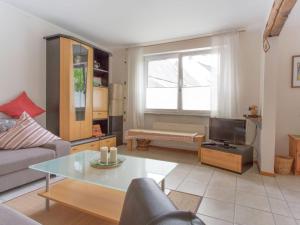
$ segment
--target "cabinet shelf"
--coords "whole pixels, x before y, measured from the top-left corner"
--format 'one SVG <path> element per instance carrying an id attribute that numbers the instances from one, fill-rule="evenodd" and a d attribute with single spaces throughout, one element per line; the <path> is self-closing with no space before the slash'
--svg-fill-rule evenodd
<path id="1" fill-rule="evenodd" d="M 109 71 L 102 69 L 100 69 L 94 68 L 94 71 L 105 73 L 109 73 Z"/>

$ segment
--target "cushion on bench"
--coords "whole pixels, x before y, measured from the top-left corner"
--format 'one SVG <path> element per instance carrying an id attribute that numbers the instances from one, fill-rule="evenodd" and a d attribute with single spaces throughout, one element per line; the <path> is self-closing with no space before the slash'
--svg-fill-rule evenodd
<path id="1" fill-rule="evenodd" d="M 197 140 L 195 140 L 198 134 L 197 132 L 193 133 L 180 132 L 172 131 L 155 130 L 143 129 L 131 129 L 127 131 L 126 135 L 126 139 L 134 139 L 136 138 L 154 140 L 174 141 L 176 141 L 195 142 Z"/>

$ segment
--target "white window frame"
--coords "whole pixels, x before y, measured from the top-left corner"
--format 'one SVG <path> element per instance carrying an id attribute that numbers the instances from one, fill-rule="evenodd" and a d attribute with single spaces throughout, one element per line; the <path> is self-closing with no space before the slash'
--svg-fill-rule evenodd
<path id="1" fill-rule="evenodd" d="M 202 50 L 183 52 L 168 53 L 164 54 L 149 55 L 145 55 L 144 58 L 144 81 L 145 88 L 144 101 L 145 105 L 144 106 L 144 110 L 146 114 L 156 114 L 177 115 L 181 115 L 204 116 L 210 116 L 210 110 L 183 110 L 182 107 L 182 96 L 183 76 L 182 63 L 182 59 L 184 56 L 188 56 L 206 54 L 212 53 L 212 49 L 205 49 L 207 50 Z M 178 57 L 178 78 L 177 109 L 154 109 L 146 108 L 146 92 L 148 85 L 148 65 L 149 61 L 158 60 L 174 57 Z"/>

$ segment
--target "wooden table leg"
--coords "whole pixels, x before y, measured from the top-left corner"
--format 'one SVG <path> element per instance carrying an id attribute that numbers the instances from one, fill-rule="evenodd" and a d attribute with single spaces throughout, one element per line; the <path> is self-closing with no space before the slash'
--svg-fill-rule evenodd
<path id="1" fill-rule="evenodd" d="M 133 151 L 133 139 L 128 139 L 127 142 L 127 150 L 129 151 Z"/>

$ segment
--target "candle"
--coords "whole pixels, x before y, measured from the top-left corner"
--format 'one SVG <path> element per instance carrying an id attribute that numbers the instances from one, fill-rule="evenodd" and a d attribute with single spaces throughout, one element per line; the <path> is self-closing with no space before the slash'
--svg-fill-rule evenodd
<path id="1" fill-rule="evenodd" d="M 108 147 L 101 147 L 100 150 L 100 156 L 101 154 L 100 160 L 102 163 L 106 163 L 107 165 L 108 161 Z"/>
<path id="2" fill-rule="evenodd" d="M 117 162 L 117 148 L 115 147 L 111 147 L 110 150 L 110 162 L 115 163 Z"/>

